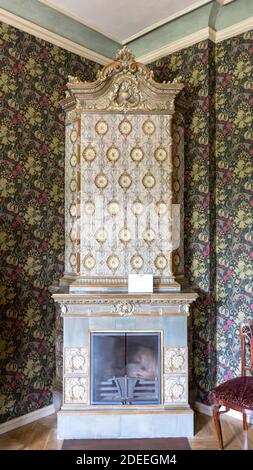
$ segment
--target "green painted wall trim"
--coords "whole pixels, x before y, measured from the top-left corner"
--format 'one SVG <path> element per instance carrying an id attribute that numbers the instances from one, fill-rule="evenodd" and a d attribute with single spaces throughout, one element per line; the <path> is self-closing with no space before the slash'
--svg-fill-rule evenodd
<path id="1" fill-rule="evenodd" d="M 210 3 L 193 11 L 169 23 L 162 26 L 140 38 L 137 39 L 129 43 L 129 46 L 136 56 L 140 56 L 153 50 L 157 49 L 170 43 L 181 39 L 185 36 L 196 32 L 208 26 L 208 22 L 212 7 L 212 3 Z"/>
<path id="2" fill-rule="evenodd" d="M 212 6 L 209 18 L 208 25 L 210 27 L 213 29 L 215 29 L 215 26 L 217 18 L 222 7 L 223 6 L 215 1 L 212 4 Z"/>
<path id="3" fill-rule="evenodd" d="M 227 5 L 222 6 L 215 0 L 211 0 L 209 3 L 158 28 L 135 40 L 128 43 L 129 48 L 132 50 L 136 57 L 149 53 L 172 43 L 209 26 L 214 30 L 219 31 L 230 26 L 253 16 L 253 0 L 235 0 Z M 32 22 L 44 28 L 108 58 L 114 58 L 117 52 L 122 46 L 118 43 L 55 10 L 36 0 L 0 0 L 0 7 L 14 14 Z"/>
<path id="4" fill-rule="evenodd" d="M 110 58 L 114 58 L 116 53 L 121 46 L 116 42 L 74 20 L 51 8 L 50 8 L 36 0 L 0 0 L 0 7 L 35 24 L 61 36 L 91 50 Z"/>
<path id="5" fill-rule="evenodd" d="M 230 26 L 239 22 L 247 19 L 253 16 L 253 0 L 236 0 L 231 3 L 220 8 L 219 14 L 217 16 L 216 21 L 214 26 L 211 27 L 217 31 L 219 31 Z"/>

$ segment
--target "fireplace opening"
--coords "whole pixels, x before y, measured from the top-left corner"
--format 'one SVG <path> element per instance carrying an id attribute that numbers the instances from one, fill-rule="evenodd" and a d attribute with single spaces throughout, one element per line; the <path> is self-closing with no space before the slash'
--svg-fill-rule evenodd
<path id="1" fill-rule="evenodd" d="M 90 360 L 91 368 L 91 404 L 119 404 L 123 405 L 140 404 L 160 404 L 160 333 L 139 333 L 128 332 L 126 333 L 91 333 L 91 356 Z"/>

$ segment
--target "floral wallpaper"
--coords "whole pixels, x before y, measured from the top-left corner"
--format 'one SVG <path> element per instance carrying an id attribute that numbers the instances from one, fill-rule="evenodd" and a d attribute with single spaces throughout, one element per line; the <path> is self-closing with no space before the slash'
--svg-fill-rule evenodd
<path id="1" fill-rule="evenodd" d="M 1 393 L 0 401 L 1 421 L 13 418 L 50 404 L 52 399 L 51 391 L 55 368 L 55 309 L 47 287 L 58 281 L 64 267 L 64 116 L 57 104 L 63 95 L 68 74 L 89 80 L 94 80 L 98 65 L 6 25 L 0 27 L 1 58 L 0 65 L 0 96 L 2 102 L 0 128 L 1 157 L 0 162 L 1 231 L 0 236 L 1 268 L 0 298 L 2 339 L 0 343 Z M 208 404 L 208 394 L 214 385 L 240 373 L 240 360 L 239 326 L 243 321 L 252 320 L 253 301 L 252 296 L 252 218 L 253 90 L 252 82 L 253 52 L 253 33 L 249 32 L 214 45 L 210 42 L 204 41 L 152 64 L 156 79 L 162 81 L 181 76 L 186 85 L 185 94 L 189 101 L 186 126 L 185 165 L 185 249 L 186 275 L 199 292 L 199 300 L 193 305 L 190 326 L 192 338 L 191 353 L 192 380 L 196 390 L 196 399 Z"/>
<path id="2" fill-rule="evenodd" d="M 216 325 L 217 347 L 217 383 L 240 374 L 240 354 L 239 327 L 242 322 L 253 321 L 253 287 L 252 283 L 253 273 L 253 160 L 253 85 L 252 81 L 253 67 L 253 30 L 218 44 L 216 48 L 216 94 L 215 98 L 216 116 L 216 265 L 217 272 L 216 283 Z"/>
<path id="3" fill-rule="evenodd" d="M 185 152 L 186 175 L 185 194 L 185 249 L 186 275 L 191 283 L 197 287 L 200 295 L 198 302 L 194 304 L 191 318 L 192 348 L 192 376 L 196 391 L 196 399 L 208 404 L 208 393 L 215 385 L 240 374 L 240 349 L 239 328 L 242 322 L 253 321 L 252 277 L 253 273 L 253 238 L 252 234 L 253 212 L 252 172 L 253 166 L 253 134 L 252 130 L 253 114 L 253 87 L 251 78 L 253 69 L 253 32 L 248 32 L 215 45 L 206 41 L 176 53 L 152 65 L 156 78 L 161 81 L 181 76 L 183 82 L 187 83 L 186 94 L 190 104 L 188 115 Z"/>
<path id="4" fill-rule="evenodd" d="M 212 378 L 211 357 L 211 346 L 213 339 L 211 320 L 214 315 L 214 303 L 210 277 L 210 219 L 211 215 L 210 200 L 210 105 L 209 98 L 210 94 L 209 65 L 211 44 L 206 40 L 191 47 L 175 53 L 151 65 L 157 81 L 172 80 L 177 77 L 186 85 L 184 92 L 189 104 L 189 108 L 186 115 L 185 152 L 185 217 L 184 221 L 185 247 L 185 273 L 189 283 L 197 288 L 200 298 L 192 305 L 190 321 L 191 340 L 190 349 L 191 362 L 190 367 L 191 372 L 190 376 L 192 381 L 191 387 L 196 386 L 201 399 L 206 399 Z"/>
<path id="5" fill-rule="evenodd" d="M 57 104 L 63 96 L 68 74 L 93 81 L 100 66 L 2 23 L 0 27 L 0 44 L 1 48 L 0 71 L 0 95 L 1 101 L 0 142 L 1 146 L 0 173 L 1 220 L 0 247 L 1 258 L 0 271 L 1 280 L 0 289 L 1 329 L 2 338 L 0 343 L 1 393 L 0 399 L 1 421 L 22 415 L 51 403 L 51 392 L 55 369 L 55 309 L 48 290 L 49 285 L 57 283 L 64 268 L 64 114 Z"/>

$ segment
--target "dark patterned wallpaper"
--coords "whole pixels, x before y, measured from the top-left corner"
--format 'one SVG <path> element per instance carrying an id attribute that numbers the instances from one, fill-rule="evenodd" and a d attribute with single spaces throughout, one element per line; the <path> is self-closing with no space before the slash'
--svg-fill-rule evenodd
<path id="1" fill-rule="evenodd" d="M 3 24 L 0 31 L 0 41 L 2 56 L 0 63 L 0 95 L 2 101 L 0 131 L 1 155 L 0 183 L 1 203 L 1 221 L 0 248 L 2 257 L 0 294 L 2 339 L 0 349 L 2 391 L 0 405 L 2 421 L 24 414 L 51 403 L 51 390 L 55 367 L 54 354 L 54 309 L 47 287 L 58 280 L 63 269 L 64 237 L 64 135 L 63 112 L 57 107 L 69 74 L 89 80 L 94 80 L 98 65 Z M 197 393 L 197 399 L 206 402 L 209 390 L 216 383 L 238 374 L 240 361 L 239 324 L 252 318 L 253 303 L 252 296 L 252 216 L 253 92 L 252 80 L 253 54 L 253 33 L 246 33 L 216 45 L 206 41 L 178 52 L 152 65 L 158 80 L 170 80 L 179 75 L 187 85 L 186 93 L 190 103 L 187 120 L 185 201 L 186 205 L 185 234 L 186 270 L 189 281 L 197 287 L 200 297 L 192 310 L 191 324 L 192 336 L 192 374 Z"/>
<path id="2" fill-rule="evenodd" d="M 208 393 L 214 385 L 240 374 L 240 351 L 239 328 L 241 323 L 253 320 L 252 278 L 253 274 L 253 238 L 252 234 L 253 214 L 253 174 L 253 87 L 252 83 L 253 63 L 253 31 L 222 42 L 216 45 L 206 41 L 176 53 L 152 65 L 157 80 L 170 80 L 179 75 L 187 85 L 186 94 L 191 104 L 188 116 L 185 152 L 186 166 L 185 200 L 186 208 L 185 233 L 185 248 L 186 274 L 191 283 L 197 286 L 201 297 L 192 310 L 192 374 L 197 393 L 196 399 L 208 404 Z"/>
<path id="3" fill-rule="evenodd" d="M 196 385 L 199 395 L 204 401 L 212 385 L 214 373 L 212 357 L 213 355 L 212 346 L 214 338 L 215 310 L 215 293 L 212 287 L 211 264 L 211 206 L 210 195 L 213 191 L 211 176 L 211 152 L 210 139 L 212 119 L 210 97 L 212 86 L 210 70 L 214 46 L 209 41 L 203 41 L 193 46 L 173 54 L 166 58 L 151 65 L 157 81 L 170 80 L 180 77 L 182 82 L 186 84 L 185 94 L 189 104 L 186 122 L 185 167 L 185 249 L 186 277 L 191 284 L 197 287 L 199 298 L 192 306 L 190 323 L 191 335 L 191 386 Z"/>
<path id="4" fill-rule="evenodd" d="M 0 164 L 1 230 L 0 234 L 1 272 L 0 296 L 1 318 L 0 367 L 1 392 L 0 399 L 1 420 L 10 419 L 50 404 L 52 383 L 55 367 L 54 341 L 55 319 L 55 310 L 47 288 L 50 284 L 57 283 L 64 268 L 64 116 L 58 105 L 59 100 L 64 97 L 64 88 L 69 74 L 88 80 L 94 80 L 98 65 L 4 24 L 0 28 L 0 92 L 1 104 L 0 138 L 1 152 Z"/>
<path id="5" fill-rule="evenodd" d="M 217 274 L 216 287 L 217 373 L 217 381 L 221 382 L 240 373 L 240 360 L 239 325 L 245 321 L 253 321 L 253 286 L 252 282 L 253 274 L 253 84 L 252 80 L 253 72 L 253 30 L 237 37 L 218 44 L 216 50 L 216 183 L 217 190 L 216 195 L 216 258 Z"/>

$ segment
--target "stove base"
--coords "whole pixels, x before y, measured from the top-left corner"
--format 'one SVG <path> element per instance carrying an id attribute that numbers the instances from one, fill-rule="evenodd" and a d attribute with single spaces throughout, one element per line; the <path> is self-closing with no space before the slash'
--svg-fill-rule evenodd
<path id="1" fill-rule="evenodd" d="M 91 411 L 60 411 L 58 414 L 58 439 L 122 439 L 145 438 L 180 437 L 193 437 L 194 433 L 193 412 L 189 407 L 184 409 L 168 409 L 157 412 L 146 411 L 126 412 L 112 411 L 108 412 L 102 411 L 97 412 Z"/>

